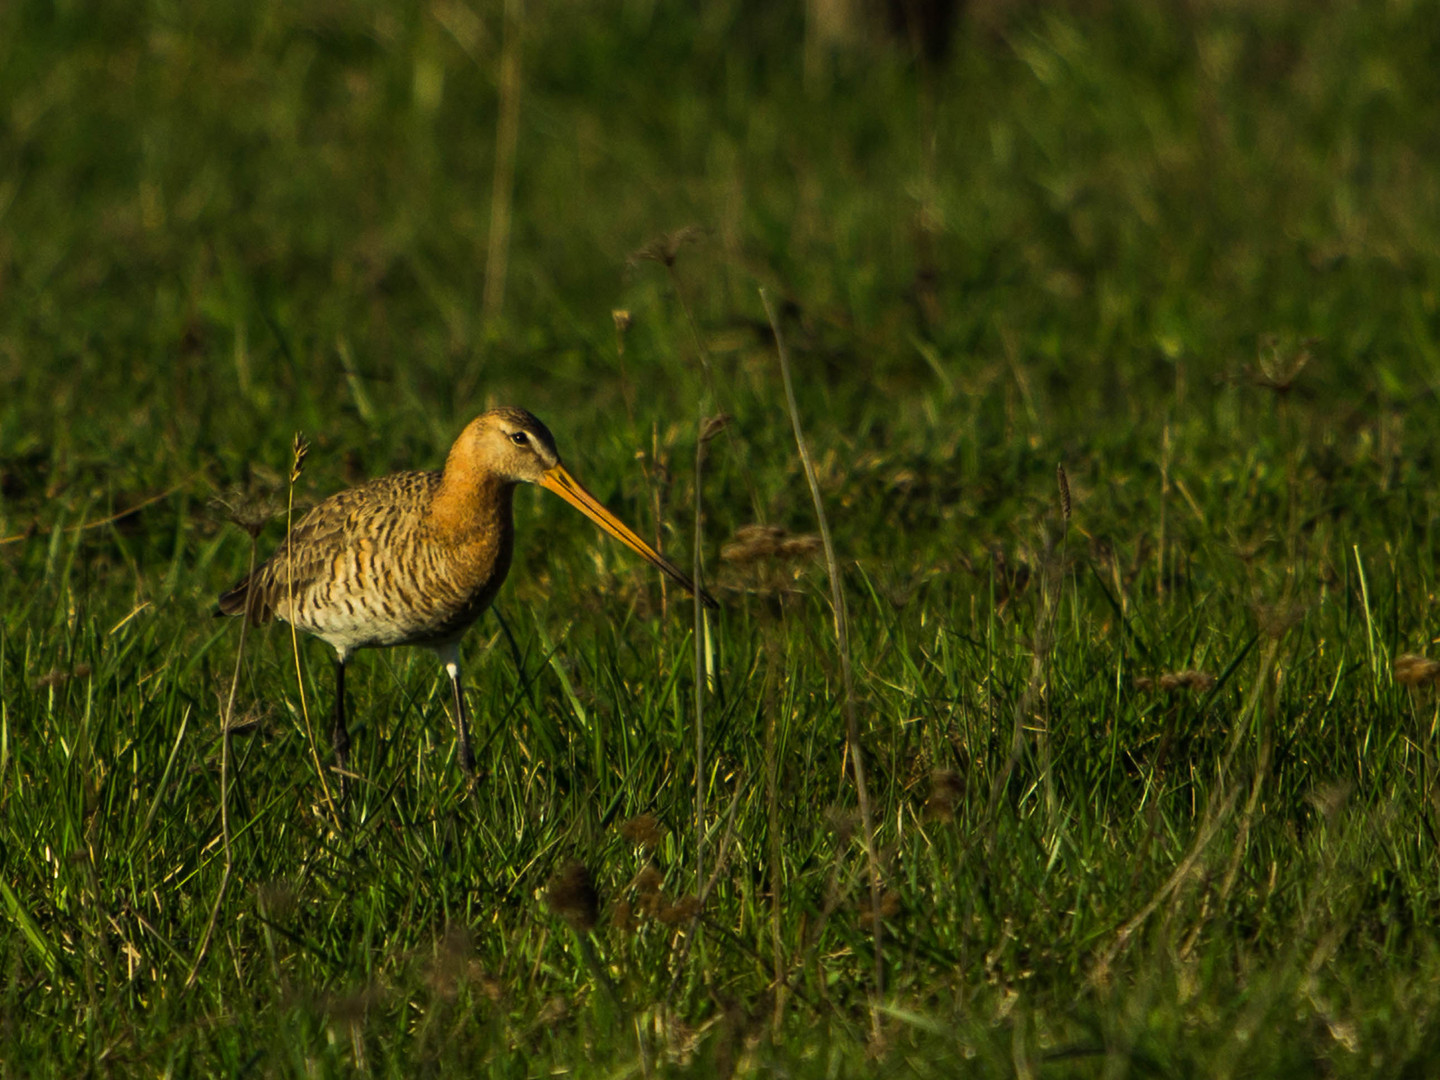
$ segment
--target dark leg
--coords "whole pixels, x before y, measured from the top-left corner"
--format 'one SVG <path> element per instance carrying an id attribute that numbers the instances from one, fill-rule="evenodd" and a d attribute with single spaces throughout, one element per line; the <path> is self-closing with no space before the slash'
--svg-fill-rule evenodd
<path id="1" fill-rule="evenodd" d="M 472 779 L 475 775 L 475 759 L 470 740 L 466 709 L 459 672 L 458 664 L 451 664 L 446 666 L 451 678 L 455 699 L 455 715 L 458 755 L 463 771 Z"/>
<path id="2" fill-rule="evenodd" d="M 347 768 L 350 739 L 346 724 L 345 689 L 345 658 L 338 658 L 336 664 L 336 678 L 335 701 L 332 734 L 332 746 L 338 767 L 343 771 Z"/>
<path id="3" fill-rule="evenodd" d="M 450 678 L 454 695 L 457 754 L 462 768 L 469 777 L 473 778 L 475 774 L 475 758 L 470 741 L 467 715 L 460 677 L 460 650 L 457 642 L 436 647 L 436 653 Z"/>

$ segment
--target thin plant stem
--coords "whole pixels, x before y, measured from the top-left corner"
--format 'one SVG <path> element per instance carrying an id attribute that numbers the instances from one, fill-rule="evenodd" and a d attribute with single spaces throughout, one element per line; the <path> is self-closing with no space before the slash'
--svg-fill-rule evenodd
<path id="1" fill-rule="evenodd" d="M 880 1030 L 878 1003 L 884 989 L 883 934 L 881 911 L 881 875 L 875 841 L 873 820 L 860 741 L 849 649 L 848 622 L 840 570 L 826 516 L 817 474 L 804 438 L 790 370 L 788 354 L 773 307 L 765 290 L 761 288 L 759 293 L 774 335 L 788 408 L 802 465 L 814 503 L 830 583 L 834 622 L 844 692 L 843 705 L 846 727 L 847 754 L 853 777 L 862 821 L 863 838 L 870 872 L 871 911 L 874 936 L 874 985 L 871 1010 L 872 1030 L 878 1039 Z"/>
<path id="2" fill-rule="evenodd" d="M 720 840 L 715 863 L 708 880 L 703 879 L 696 882 L 698 906 L 695 914 L 692 918 L 682 946 L 672 964 L 673 972 L 666 999 L 673 998 L 684 971 L 684 966 L 703 920 L 704 906 L 726 867 L 731 849 L 738 809 L 748 781 L 748 776 L 742 773 L 735 778 L 735 789 L 725 820 L 725 828 Z"/>
<path id="3" fill-rule="evenodd" d="M 201 942 L 187 977 L 185 989 L 190 989 L 195 984 L 199 968 L 208 949 L 227 889 L 233 866 L 230 825 L 228 812 L 230 735 L 235 701 L 250 621 L 248 610 L 242 616 L 240 636 L 232 678 L 221 720 L 220 810 L 223 848 L 223 870 L 220 886 L 210 912 Z M 253 575 L 257 557 L 258 533 L 252 531 L 247 578 Z"/>
<path id="4" fill-rule="evenodd" d="M 696 864 L 696 887 L 704 882 L 706 785 L 705 769 L 704 704 L 706 674 L 704 648 L 705 617 L 702 601 L 702 527 L 703 523 L 702 474 L 706 443 L 706 423 L 702 414 L 697 432 L 695 467 L 695 511 L 692 577 L 695 583 L 693 595 L 694 645 L 695 776 Z"/>
<path id="5" fill-rule="evenodd" d="M 696 791 L 695 796 L 697 841 L 696 848 L 697 886 L 704 881 L 704 864 L 707 778 L 705 769 L 703 709 L 705 690 L 712 689 L 708 622 L 703 603 L 703 467 L 708 443 L 728 426 L 728 417 L 723 415 L 707 418 L 701 415 L 697 435 L 695 467 L 695 510 L 692 577 L 696 586 L 693 595 L 696 740 Z"/>
<path id="6" fill-rule="evenodd" d="M 779 677 L 778 646 L 774 627 L 767 625 L 764 632 L 764 645 L 768 661 L 764 690 L 765 702 L 764 751 L 768 844 L 767 849 L 770 901 L 770 930 L 775 997 L 770 1029 L 778 1036 L 783 1020 L 786 997 L 786 964 L 783 952 L 780 899 L 783 891 L 783 862 L 781 850 L 778 790 L 778 751 Z"/>
<path id="7" fill-rule="evenodd" d="M 294 622 L 287 620 L 289 625 L 292 653 L 294 659 L 303 720 L 314 766 L 319 777 L 327 807 L 337 830 L 342 826 L 319 758 L 309 713 L 298 643 L 298 635 Z M 308 453 L 308 442 L 298 433 L 294 436 L 292 463 L 287 486 L 286 530 L 285 544 L 287 573 L 287 600 L 290 610 L 294 611 L 294 560 L 289 556 L 291 535 L 293 528 L 294 488 L 303 470 L 304 459 Z"/>

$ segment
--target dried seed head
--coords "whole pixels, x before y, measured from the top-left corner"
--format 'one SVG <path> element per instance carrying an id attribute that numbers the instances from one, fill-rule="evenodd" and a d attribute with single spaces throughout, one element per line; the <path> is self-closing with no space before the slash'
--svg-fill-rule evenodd
<path id="1" fill-rule="evenodd" d="M 441 939 L 437 941 L 433 956 L 425 972 L 425 979 L 436 996 L 452 997 L 463 983 L 478 980 L 484 976 L 483 969 L 475 955 L 470 933 L 464 925 L 451 923 L 447 926 Z"/>
<path id="2" fill-rule="evenodd" d="M 712 440 L 729 426 L 733 418 L 730 414 L 718 414 L 718 415 L 706 418 L 701 425 L 699 435 L 699 440 L 702 445 Z"/>
<path id="3" fill-rule="evenodd" d="M 640 913 L 649 917 L 657 917 L 669 906 L 663 893 L 663 877 L 656 867 L 647 866 L 637 874 L 632 884 L 637 897 L 637 909 Z"/>
<path id="4" fill-rule="evenodd" d="M 382 992 L 374 986 L 364 986 L 347 993 L 331 995 L 323 999 L 320 1004 L 331 1021 L 353 1027 L 359 1026 L 363 1021 L 370 1008 L 378 1004 L 383 998 Z"/>
<path id="5" fill-rule="evenodd" d="M 631 313 L 625 309 L 613 309 L 612 316 L 617 336 L 623 337 L 625 333 L 633 324 Z"/>
<path id="6" fill-rule="evenodd" d="M 1189 690 L 1201 693 L 1209 691 L 1216 684 L 1216 678 L 1212 674 L 1197 670 L 1185 670 L 1160 674 L 1159 678 L 1145 677 L 1136 677 L 1135 686 L 1142 691 L 1158 689 L 1167 693 L 1185 690 Z"/>
<path id="7" fill-rule="evenodd" d="M 656 918 L 666 925 L 674 926 L 692 919 L 701 911 L 701 904 L 698 897 L 688 894 L 678 898 L 674 904 L 666 906 L 656 913 Z"/>
<path id="8" fill-rule="evenodd" d="M 1299 376 L 1312 360 L 1311 346 L 1315 343 L 1315 339 L 1305 339 L 1292 348 L 1283 346 L 1281 340 L 1277 335 L 1267 334 L 1261 340 L 1256 368 L 1247 367 L 1243 369 L 1244 378 L 1254 386 L 1269 390 L 1282 397 L 1292 390 Z"/>
<path id="9" fill-rule="evenodd" d="M 627 900 L 622 899 L 615 904 L 610 920 L 612 927 L 626 934 L 633 933 L 636 928 L 636 922 L 634 916 L 634 909 L 631 903 Z"/>
<path id="10" fill-rule="evenodd" d="M 1160 688 L 1165 691 L 1190 690 L 1198 693 L 1207 692 L 1214 687 L 1217 678 L 1210 673 L 1198 670 L 1186 670 L 1178 672 L 1168 673 L 1162 675 L 1159 682 Z"/>
<path id="11" fill-rule="evenodd" d="M 1306 797 L 1326 821 L 1331 822 L 1344 806 L 1353 790 L 1353 785 L 1347 781 L 1340 781 L 1319 786 Z"/>
<path id="12" fill-rule="evenodd" d="M 625 839 L 633 844 L 650 848 L 658 846 L 664 838 L 664 832 L 655 816 L 649 813 L 644 813 L 625 821 L 620 827 L 620 832 Z"/>
<path id="13" fill-rule="evenodd" d="M 902 909 L 902 905 L 900 893 L 893 889 L 888 889 L 882 895 L 880 900 L 879 913 L 881 919 L 893 919 Z M 875 911 L 867 898 L 858 911 L 858 922 L 863 926 L 869 927 L 874 925 Z"/>
<path id="14" fill-rule="evenodd" d="M 833 806 L 826 811 L 826 819 L 841 845 L 848 843 L 854 834 L 860 823 L 858 812 L 837 806 Z"/>
<path id="15" fill-rule="evenodd" d="M 931 820 L 947 822 L 953 819 L 955 808 L 964 795 L 966 787 L 964 775 L 951 770 L 935 770 L 931 775 L 931 789 L 925 805 L 925 816 Z"/>
<path id="16" fill-rule="evenodd" d="M 269 706 L 256 705 L 238 714 L 231 716 L 227 723 L 222 715 L 221 721 L 226 733 L 230 735 L 246 735 L 258 732 L 272 711 Z"/>
<path id="17" fill-rule="evenodd" d="M 54 669 L 36 679 L 34 685 L 35 689 L 46 689 L 61 685 L 72 679 L 83 679 L 89 677 L 92 673 L 92 667 L 87 664 L 80 664 L 68 671 Z"/>
<path id="18" fill-rule="evenodd" d="M 598 922 L 600 899 L 588 868 L 577 860 L 571 860 L 559 869 L 549 880 L 546 893 L 546 902 L 553 912 L 563 918 L 577 931 L 590 931 Z"/>
<path id="19" fill-rule="evenodd" d="M 791 536 L 780 526 L 749 524 L 737 529 L 732 540 L 722 547 L 720 555 L 722 561 L 740 565 L 770 560 L 798 559 L 813 556 L 821 549 L 822 543 L 819 535 L 809 534 Z"/>
<path id="20" fill-rule="evenodd" d="M 288 481 L 292 484 L 298 481 L 302 473 L 305 460 L 309 453 L 310 445 L 303 433 L 297 432 L 294 437 L 292 445 L 292 465 Z"/>
<path id="21" fill-rule="evenodd" d="M 253 538 L 257 538 L 265 525 L 282 511 L 283 507 L 271 488 L 253 486 L 249 488 L 232 487 L 224 493 L 212 497 L 210 504 L 218 515 L 238 526 Z"/>
<path id="22" fill-rule="evenodd" d="M 1071 517 L 1071 498 L 1067 475 L 1062 463 L 1057 465 L 1057 480 L 1059 491 L 1061 508 L 1063 520 L 1068 523 Z"/>
<path id="23" fill-rule="evenodd" d="M 285 879 L 276 879 L 258 885 L 256 889 L 256 900 L 262 916 L 269 921 L 277 923 L 287 921 L 296 908 L 297 898 L 293 885 Z"/>
<path id="24" fill-rule="evenodd" d="M 630 262 L 653 261 L 661 263 L 668 268 L 673 266 L 682 247 L 699 241 L 704 236 L 704 230 L 696 226 L 685 226 L 654 239 L 633 253 L 630 258 Z"/>
<path id="25" fill-rule="evenodd" d="M 1403 685 L 1414 686 L 1440 682 L 1440 662 L 1418 654 L 1405 654 L 1395 660 L 1393 666 L 1393 676 L 1395 681 Z"/>
<path id="26" fill-rule="evenodd" d="M 1305 614 L 1304 606 L 1294 603 L 1283 602 L 1281 603 L 1256 605 L 1254 611 L 1258 626 L 1262 634 L 1273 639 L 1280 639 L 1292 628 L 1301 622 Z"/>

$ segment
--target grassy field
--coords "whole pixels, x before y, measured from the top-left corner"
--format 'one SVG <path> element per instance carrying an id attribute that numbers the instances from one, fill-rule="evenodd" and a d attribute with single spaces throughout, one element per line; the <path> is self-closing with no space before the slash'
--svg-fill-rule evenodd
<path id="1" fill-rule="evenodd" d="M 1440 1071 L 1440 758 L 1436 647 L 1440 421 L 1440 10 L 1436 3 L 974 3 L 961 20 L 950 59 L 932 66 L 880 33 L 827 45 L 799 11 L 755 3 L 494 4 L 14 2 L 0 7 L 0 1068 L 3 1076 L 576 1075 L 1415 1077 Z M 520 492 L 516 564 L 497 604 L 465 642 L 481 782 L 467 785 L 454 757 L 448 682 L 424 652 L 363 653 L 349 674 L 356 779 L 342 805 L 329 801 L 330 654 L 322 644 L 210 618 L 215 596 L 246 571 L 257 514 L 262 557 L 284 534 L 285 510 L 394 468 L 435 467 L 466 420 L 496 403 L 525 405 L 552 426 L 571 470 L 685 567 L 697 548 L 722 609 L 709 628 L 711 678 L 698 678 L 691 604 L 550 495 Z M 849 609 L 847 654 L 838 649 L 827 565 L 759 289 L 775 303 Z M 845 754 L 851 709 L 868 792 L 863 808 Z M 732 421 L 709 442 L 697 484 L 697 432 L 720 413 Z M 698 680 L 706 806 L 696 826 Z M 311 450 L 290 484 L 295 433 Z"/>

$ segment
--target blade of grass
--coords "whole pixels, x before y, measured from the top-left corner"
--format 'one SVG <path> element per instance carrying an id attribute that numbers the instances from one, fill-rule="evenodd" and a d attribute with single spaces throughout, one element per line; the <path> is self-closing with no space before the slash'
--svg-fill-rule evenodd
<path id="1" fill-rule="evenodd" d="M 58 955 L 30 914 L 21 903 L 18 897 L 7 881 L 0 877 L 0 898 L 12 920 L 19 928 L 52 978 L 57 973 L 60 966 Z"/>

